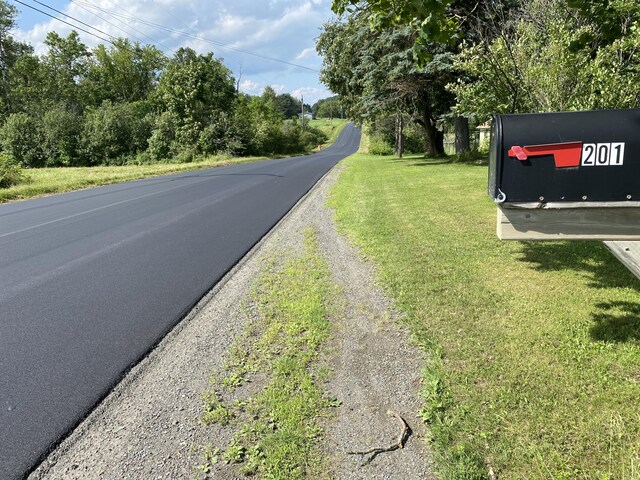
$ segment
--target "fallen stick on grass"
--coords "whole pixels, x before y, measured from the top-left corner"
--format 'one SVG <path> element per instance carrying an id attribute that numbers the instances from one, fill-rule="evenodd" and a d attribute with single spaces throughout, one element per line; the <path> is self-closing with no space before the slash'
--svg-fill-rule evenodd
<path id="1" fill-rule="evenodd" d="M 409 436 L 411 431 L 406 421 L 396 412 L 392 410 L 388 410 L 387 415 L 394 417 L 400 422 L 402 430 L 396 441 L 388 447 L 375 448 L 365 451 L 351 451 L 346 453 L 353 455 L 371 455 L 366 461 L 362 463 L 363 466 L 370 463 L 381 453 L 394 451 L 395 450 L 404 448 L 405 443 Z"/>

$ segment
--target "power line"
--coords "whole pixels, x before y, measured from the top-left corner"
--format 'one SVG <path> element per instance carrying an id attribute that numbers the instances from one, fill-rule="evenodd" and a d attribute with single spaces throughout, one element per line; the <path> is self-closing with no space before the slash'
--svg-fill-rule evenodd
<path id="1" fill-rule="evenodd" d="M 316 69 L 284 60 L 237 48 L 227 44 L 197 35 L 191 34 L 187 32 L 144 20 L 128 12 L 130 16 L 110 12 L 85 0 L 90 5 L 106 13 L 114 18 L 120 17 L 140 22 L 140 23 L 155 27 L 168 32 L 203 41 L 221 48 L 226 49 L 253 56 L 261 59 L 280 63 L 314 72 L 319 72 Z M 96 31 L 110 38 L 105 38 L 37 8 L 20 0 L 13 0 L 13 1 L 61 22 L 76 29 L 115 46 L 112 40 L 114 36 L 74 17 L 52 7 L 38 0 L 31 0 L 72 20 Z M 167 47 L 147 36 L 155 43 L 159 44 L 172 51 L 175 51 Z M 116 3 L 108 0 L 113 5 L 120 8 Z M 124 32 L 124 30 L 107 21 L 109 23 Z M 83 8 L 78 2 L 71 0 L 74 3 Z M 129 35 L 136 37 L 125 31 Z"/>
<path id="2" fill-rule="evenodd" d="M 108 37 L 113 38 L 113 36 L 93 26 L 74 17 L 52 7 L 38 0 L 30 0 L 49 9 L 68 18 L 72 19 L 72 20 L 96 31 Z"/>
<path id="3" fill-rule="evenodd" d="M 160 4 L 154 0 L 151 1 L 164 12 L 169 15 L 176 19 L 189 30 L 197 35 L 198 33 L 195 28 L 194 28 L 186 22 L 180 17 L 174 14 L 166 9 Z M 241 70 L 242 68 L 243 60 L 232 55 L 230 56 L 235 59 L 239 64 Z"/>
<path id="4" fill-rule="evenodd" d="M 75 29 L 81 31 L 97 38 L 105 42 L 109 43 L 113 45 L 113 42 L 89 31 L 83 29 L 71 23 L 57 17 L 41 10 L 31 5 L 27 4 L 20 0 L 12 0 L 15 2 L 49 17 L 70 26 Z"/>
<path id="5" fill-rule="evenodd" d="M 237 48 L 227 44 L 198 35 L 191 34 L 187 32 L 156 23 L 144 20 L 130 13 L 126 15 L 118 13 L 111 13 L 112 15 L 130 20 L 137 21 L 146 25 L 155 27 L 170 33 L 175 33 L 187 37 L 203 41 L 210 44 L 226 49 L 252 56 L 266 60 L 280 63 L 318 73 L 319 71 L 316 69 L 284 60 L 260 54 L 250 51 Z M 110 0 L 108 1 L 117 7 L 122 8 Z M 107 11 L 99 7 L 95 7 L 103 11 L 107 12 Z"/>
<path id="6" fill-rule="evenodd" d="M 138 37 L 121 27 L 108 20 L 94 12 L 89 9 L 78 2 L 74 0 L 70 0 L 70 2 L 76 5 L 97 18 L 116 28 L 121 31 L 137 40 L 142 43 L 146 43 Z M 157 41 L 151 37 L 140 31 L 132 27 L 128 26 L 132 30 L 138 33 L 148 39 L 154 44 L 158 44 L 166 49 L 175 53 L 175 50 Z M 125 23 L 109 13 L 110 12 L 104 12 L 119 22 Z M 95 7 L 92 3 L 87 0 L 85 0 L 86 2 Z"/>
<path id="7" fill-rule="evenodd" d="M 104 42 L 112 45 L 117 48 L 121 48 L 134 53 L 135 50 L 124 45 L 116 45 L 113 40 L 113 36 L 105 32 L 62 12 L 59 11 L 37 0 L 32 0 L 71 19 L 89 27 L 110 37 L 111 38 L 106 38 L 84 29 L 74 24 L 46 12 L 26 3 L 21 0 L 13 0 L 13 1 L 58 21 L 70 26 L 74 29 L 88 34 Z"/>

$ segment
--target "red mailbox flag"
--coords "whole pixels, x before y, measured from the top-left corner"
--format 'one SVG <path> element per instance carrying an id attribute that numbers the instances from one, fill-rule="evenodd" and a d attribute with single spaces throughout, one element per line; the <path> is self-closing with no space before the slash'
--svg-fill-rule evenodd
<path id="1" fill-rule="evenodd" d="M 530 157 L 548 155 L 554 155 L 555 166 L 558 168 L 578 167 L 580 164 L 583 142 L 567 142 L 565 143 L 550 144 L 519 147 L 521 146 L 512 146 L 508 153 L 508 157 L 514 157 L 521 161 L 526 161 Z"/>

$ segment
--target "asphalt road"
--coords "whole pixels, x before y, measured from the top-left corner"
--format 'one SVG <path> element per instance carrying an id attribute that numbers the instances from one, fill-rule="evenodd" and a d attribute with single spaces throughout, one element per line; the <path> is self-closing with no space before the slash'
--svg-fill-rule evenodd
<path id="1" fill-rule="evenodd" d="M 0 206 L 0 479 L 21 478 L 28 474 L 65 435 L 71 431 L 132 367 L 186 314 L 203 295 L 253 247 L 330 168 L 358 148 L 360 132 L 349 124 L 332 147 L 311 156 L 276 160 L 185 173 L 119 184 Z"/>

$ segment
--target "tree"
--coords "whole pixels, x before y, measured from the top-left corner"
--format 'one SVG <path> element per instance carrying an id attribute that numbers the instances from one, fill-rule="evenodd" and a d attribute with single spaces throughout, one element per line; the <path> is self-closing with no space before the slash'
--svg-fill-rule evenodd
<path id="1" fill-rule="evenodd" d="M 3 149 L 13 161 L 20 166 L 29 168 L 45 166 L 46 159 L 42 147 L 43 141 L 42 137 L 41 126 L 37 120 L 23 113 L 16 113 L 9 115 L 0 132 L 0 139 Z"/>
<path id="2" fill-rule="evenodd" d="M 321 118 L 332 118 L 336 117 L 343 118 L 343 108 L 341 104 L 339 96 L 335 96 L 317 101 L 312 107 L 312 112 L 316 117 Z"/>
<path id="3" fill-rule="evenodd" d="M 146 106 L 143 102 L 123 103 L 113 103 L 107 100 L 100 107 L 87 111 L 82 137 L 82 145 L 87 163 L 91 165 L 121 163 L 129 156 L 145 151 L 148 146 L 148 140 L 151 135 L 152 126 L 150 117 L 145 114 Z"/>
<path id="4" fill-rule="evenodd" d="M 16 27 L 16 17 L 18 12 L 16 8 L 3 0 L 0 0 L 0 103 L 0 114 L 3 117 L 15 111 L 12 104 L 11 91 L 11 71 L 18 59 L 25 55 L 31 54 L 33 50 L 29 45 L 16 41 L 10 34 L 11 30 Z"/>
<path id="5" fill-rule="evenodd" d="M 461 43 L 466 37 L 471 24 L 470 19 L 483 2 L 475 0 L 395 0 L 391 2 L 387 0 L 333 0 L 332 9 L 337 13 L 366 11 L 372 27 L 375 31 L 382 32 L 395 28 L 408 28 L 411 33 L 414 58 L 420 66 L 432 71 L 434 66 L 440 63 L 436 60 L 432 66 L 427 65 L 433 63 L 436 55 L 452 57 L 461 48 Z M 457 154 L 470 150 L 468 117 L 456 115 L 454 119 L 456 138 L 455 144 Z M 507 2 L 516 2 L 519 0 L 503 0 Z"/>
<path id="6" fill-rule="evenodd" d="M 80 139 L 83 127 L 83 119 L 81 115 L 68 109 L 64 105 L 59 105 L 44 113 L 42 120 L 42 128 L 43 150 L 46 158 L 47 166 L 77 166 L 82 164 L 80 148 Z"/>
<path id="7" fill-rule="evenodd" d="M 450 110 L 454 97 L 444 88 L 451 78 L 451 56 L 444 52 L 438 53 L 423 67 L 418 67 L 412 56 L 412 34 L 408 27 L 398 27 L 371 32 L 368 15 L 362 11 L 351 15 L 344 21 L 339 20 L 326 24 L 318 40 L 317 49 L 324 58 L 321 79 L 331 90 L 340 95 L 350 117 L 360 121 L 372 121 L 381 116 L 390 115 L 396 117 L 404 112 L 408 113 L 414 122 L 422 127 L 428 140 L 428 153 L 432 155 L 444 155 L 443 134 L 438 124 L 442 115 Z M 359 49 L 351 48 L 357 44 Z"/>
<path id="8" fill-rule="evenodd" d="M 88 61 L 91 55 L 87 47 L 81 42 L 77 32 L 73 31 L 65 38 L 60 36 L 55 32 L 49 32 L 44 42 L 49 51 L 42 58 L 42 64 L 48 76 L 46 91 L 48 99 L 54 104 L 64 103 L 67 107 L 81 111 L 83 106 L 80 97 L 80 92 L 78 85 L 86 76 L 88 68 Z"/>
<path id="9" fill-rule="evenodd" d="M 285 119 L 293 118 L 297 118 L 301 111 L 301 107 L 300 102 L 296 99 L 289 93 L 285 93 L 276 96 L 275 101 L 276 108 L 282 113 Z"/>
<path id="10" fill-rule="evenodd" d="M 132 44 L 128 39 L 118 38 L 109 49 L 102 44 L 94 49 L 92 61 L 89 65 L 87 77 L 83 85 L 86 97 L 91 105 L 97 106 L 107 99 L 113 102 L 132 102 L 146 100 L 155 91 L 161 71 L 167 65 L 167 60 L 164 54 L 154 46 L 148 45 L 142 46 L 137 42 Z"/>
<path id="11" fill-rule="evenodd" d="M 598 41 L 579 47 L 585 37 L 599 31 L 601 27 L 597 20 L 587 22 L 582 13 L 563 0 L 526 0 L 517 12 L 510 12 L 511 21 L 503 21 L 501 12 L 497 10 L 495 23 L 485 23 L 478 35 L 483 41 L 462 51 L 455 66 L 463 73 L 450 87 L 458 99 L 458 110 L 466 114 L 477 116 L 482 122 L 494 113 L 508 113 L 587 109 L 636 107 L 640 105 L 640 63 L 635 54 L 640 46 L 640 35 L 633 23 L 623 22 L 622 36 L 611 42 Z M 630 12 L 629 22 L 636 13 Z"/>
<path id="12" fill-rule="evenodd" d="M 455 44 L 461 36 L 459 28 L 460 20 L 453 15 L 450 9 L 455 0 L 368 0 L 364 2 L 360 0 L 333 0 L 332 10 L 339 15 L 356 12 L 360 9 L 368 11 L 370 23 L 375 30 L 379 31 L 399 26 L 406 26 L 412 30 L 414 41 L 414 51 L 418 59 L 427 58 L 431 53 L 431 44 L 435 42 L 447 44 Z"/>
<path id="13" fill-rule="evenodd" d="M 214 58 L 212 53 L 205 55 L 199 55 L 193 50 L 189 48 L 180 48 L 161 77 L 158 86 L 158 95 L 164 109 L 174 115 L 178 123 L 177 140 L 185 144 L 194 145 L 197 141 L 201 132 L 211 120 L 215 112 L 220 110 L 228 111 L 231 107 L 236 94 L 234 82 L 230 70 L 222 64 L 220 60 Z"/>

